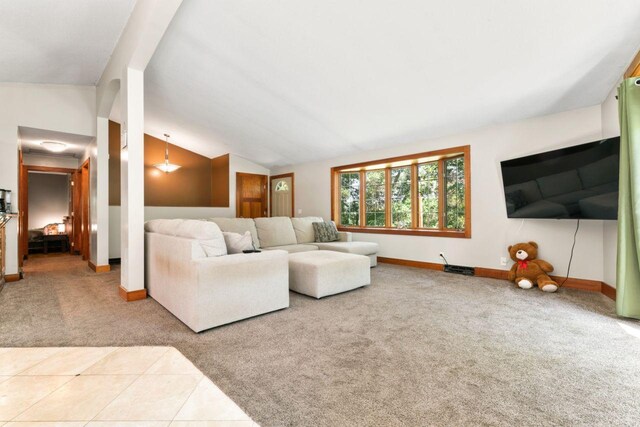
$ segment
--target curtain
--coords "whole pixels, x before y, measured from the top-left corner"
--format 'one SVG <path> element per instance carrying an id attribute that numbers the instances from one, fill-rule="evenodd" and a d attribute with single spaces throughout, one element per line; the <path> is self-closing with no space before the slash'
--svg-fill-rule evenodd
<path id="1" fill-rule="evenodd" d="M 621 316 L 640 319 L 640 169 L 640 77 L 625 79 L 618 89 L 619 112 L 621 133 L 620 154 L 619 200 L 618 223 L 618 243 L 616 293 L 616 303 L 617 313 Z"/>

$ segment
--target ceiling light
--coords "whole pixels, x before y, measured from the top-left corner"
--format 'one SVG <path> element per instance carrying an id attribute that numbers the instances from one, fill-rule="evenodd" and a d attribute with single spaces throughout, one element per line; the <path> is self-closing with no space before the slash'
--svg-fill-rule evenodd
<path id="1" fill-rule="evenodd" d="M 68 145 L 60 142 L 50 141 L 44 141 L 40 143 L 40 145 L 47 150 L 53 152 L 62 152 L 66 150 Z"/>
<path id="2" fill-rule="evenodd" d="M 173 172 L 180 168 L 181 166 L 174 164 L 169 163 L 168 144 L 168 140 L 170 136 L 171 135 L 165 134 L 164 135 L 166 139 L 165 148 L 165 161 L 162 163 L 158 163 L 153 165 L 153 166 L 162 171 L 168 174 L 168 173 Z"/>

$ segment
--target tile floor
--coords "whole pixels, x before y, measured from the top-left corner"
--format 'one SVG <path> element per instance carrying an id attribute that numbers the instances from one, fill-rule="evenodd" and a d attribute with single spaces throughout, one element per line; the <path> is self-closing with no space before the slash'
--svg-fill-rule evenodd
<path id="1" fill-rule="evenodd" d="M 18 426 L 25 427 L 35 426 L 66 427 L 84 426 L 99 427 L 190 427 L 254 427 L 258 426 L 241 409 L 174 347 L 125 347 L 87 348 L 72 347 L 68 348 L 0 348 L 0 427 Z"/>

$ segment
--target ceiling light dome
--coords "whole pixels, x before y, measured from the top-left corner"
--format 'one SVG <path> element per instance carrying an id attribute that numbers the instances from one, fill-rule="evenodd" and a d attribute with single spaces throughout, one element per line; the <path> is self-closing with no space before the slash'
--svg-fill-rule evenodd
<path id="1" fill-rule="evenodd" d="M 47 150 L 53 152 L 62 152 L 66 150 L 67 148 L 67 144 L 61 142 L 49 141 L 44 141 L 40 143 L 40 145 Z"/>

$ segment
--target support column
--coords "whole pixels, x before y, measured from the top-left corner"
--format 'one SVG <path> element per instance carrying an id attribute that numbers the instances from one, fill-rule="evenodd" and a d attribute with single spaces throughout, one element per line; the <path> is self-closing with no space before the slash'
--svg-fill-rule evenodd
<path id="1" fill-rule="evenodd" d="M 89 265 L 94 271 L 99 273 L 109 271 L 110 268 L 108 256 L 109 240 L 109 195 L 109 151 L 108 118 L 98 116 L 96 130 L 96 145 L 95 152 L 91 152 L 91 192 L 92 190 L 90 211 L 91 213 L 91 245 Z"/>
<path id="2" fill-rule="evenodd" d="M 146 298 L 146 291 L 144 287 L 144 76 L 143 71 L 136 70 L 131 68 L 125 68 L 121 81 L 121 109 L 122 113 L 121 138 L 121 281 L 120 296 L 127 301 L 142 299 Z"/>

